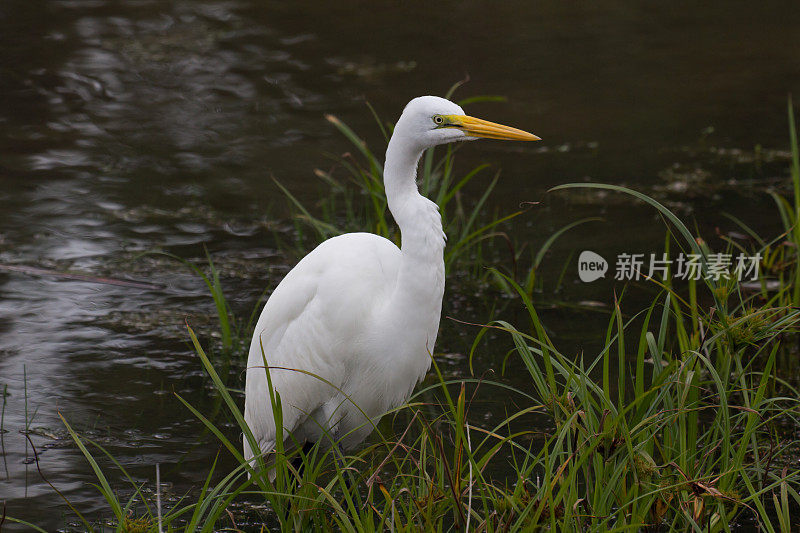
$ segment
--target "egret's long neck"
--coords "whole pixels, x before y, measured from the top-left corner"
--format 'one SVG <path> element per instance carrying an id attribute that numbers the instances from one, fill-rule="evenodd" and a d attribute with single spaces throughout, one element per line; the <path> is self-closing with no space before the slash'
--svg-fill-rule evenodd
<path id="1" fill-rule="evenodd" d="M 416 170 L 423 151 L 391 139 L 387 152 L 384 173 L 384 182 L 389 208 L 400 229 L 402 241 L 401 249 L 405 260 L 420 261 L 430 265 L 443 266 L 444 235 L 440 216 L 437 205 L 420 194 L 416 182 Z"/>
<path id="2" fill-rule="evenodd" d="M 434 331 L 427 331 L 429 348 L 432 352 L 438 324 L 444 287 L 444 263 L 443 254 L 445 239 L 438 207 L 419 193 L 416 182 L 416 170 L 423 150 L 398 140 L 396 134 L 389 143 L 384 170 L 384 181 L 389 208 L 400 229 L 402 259 L 397 284 L 389 304 L 408 313 L 418 312 L 420 321 L 427 321 L 426 328 Z M 403 321 L 414 320 L 404 316 Z"/>

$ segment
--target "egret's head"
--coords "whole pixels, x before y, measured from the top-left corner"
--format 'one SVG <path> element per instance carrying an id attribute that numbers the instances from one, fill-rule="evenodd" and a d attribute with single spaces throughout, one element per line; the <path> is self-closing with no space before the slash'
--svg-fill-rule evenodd
<path id="1" fill-rule="evenodd" d="M 450 142 L 483 138 L 532 141 L 540 138 L 524 131 L 468 116 L 460 106 L 446 99 L 434 96 L 423 96 L 411 100 L 405 108 L 395 127 L 395 136 L 401 136 L 407 142 L 416 144 L 418 148 L 423 149 Z"/>

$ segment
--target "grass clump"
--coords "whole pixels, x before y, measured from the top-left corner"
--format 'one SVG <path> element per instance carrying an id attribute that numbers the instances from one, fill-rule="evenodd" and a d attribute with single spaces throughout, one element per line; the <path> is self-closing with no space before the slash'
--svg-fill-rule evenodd
<path id="1" fill-rule="evenodd" d="M 775 197 L 787 231 L 770 242 L 754 237 L 755 251 L 764 258 L 756 283 L 708 276 L 712 250 L 673 213 L 652 198 L 623 187 L 598 184 L 569 184 L 559 188 L 591 187 L 634 196 L 656 208 L 669 226 L 666 254 L 676 247 L 701 257 L 703 279 L 675 287 L 668 277 L 649 280 L 659 288 L 649 304 L 633 314 L 623 313 L 625 297 L 615 298 L 606 332 L 594 354 L 563 352 L 551 338 L 532 300 L 529 282 L 521 284 L 499 271 L 492 274 L 517 295 L 530 320 L 524 327 L 497 320 L 478 329 L 470 358 L 487 351 L 501 359 L 503 342 L 485 343 L 488 332 L 500 332 L 508 342 L 509 365 L 530 376 L 529 387 L 519 388 L 481 378 L 446 380 L 434 362 L 435 377 L 379 426 L 367 448 L 337 461 L 329 449 L 290 452 L 280 443 L 274 453 L 249 465 L 241 455 L 240 433 L 253 440 L 232 390 L 222 380 L 191 329 L 191 340 L 236 430 L 227 431 L 179 397 L 238 464 L 231 471 L 219 472 L 215 461 L 202 488 L 159 514 L 149 494 L 125 472 L 135 495 L 123 503 L 90 450 L 91 442 L 66 427 L 96 473 L 100 490 L 117 520 L 118 530 L 134 522 L 151 531 L 216 531 L 231 524 L 233 529 L 377 531 L 729 531 L 737 525 L 774 533 L 795 529 L 800 501 L 796 435 L 800 425 L 800 392 L 785 377 L 786 355 L 796 354 L 800 290 L 800 165 L 792 126 L 794 203 Z M 477 396 L 488 389 L 491 396 L 504 398 L 509 413 L 491 422 L 470 414 Z M 376 228 L 388 232 L 378 215 L 381 195 L 370 195 Z M 276 427 L 281 428 L 281 395 L 271 391 Z M 729 241 L 728 254 L 741 245 Z M 363 180 L 375 177 L 371 165 Z M 106 459 L 125 471 L 108 453 Z M 264 472 L 274 470 L 274 481 Z"/>
<path id="2" fill-rule="evenodd" d="M 237 520 L 282 531 L 333 529 L 345 531 L 461 531 L 602 531 L 727 531 L 737 522 L 765 531 L 789 531 L 800 502 L 800 473 L 788 467 L 796 460 L 793 435 L 800 426 L 800 393 L 780 377 L 779 358 L 786 340 L 796 333 L 800 312 L 792 306 L 779 306 L 727 279 L 723 285 L 712 279 L 688 287 L 686 298 L 664 278 L 661 292 L 641 312 L 624 316 L 621 301 L 615 302 L 602 348 L 592 357 L 563 354 L 551 339 L 524 287 L 505 277 L 529 313 L 530 325 L 521 329 L 501 320 L 488 324 L 477 333 L 472 355 L 488 348 L 480 341 L 491 330 L 504 332 L 511 343 L 510 353 L 520 361 L 530 376 L 530 390 L 481 379 L 446 381 L 435 365 L 436 379 L 392 415 L 397 431 L 380 427 L 371 446 L 338 462 L 328 450 L 316 448 L 299 456 L 304 468 L 298 468 L 281 445 L 270 459 L 277 476 L 273 481 L 241 458 L 239 443 L 184 401 L 240 464 L 214 484 L 213 468 L 198 501 L 168 510 L 161 522 L 177 529 L 213 531 L 222 520 L 234 520 L 226 512 L 235 499 L 267 503 L 271 513 L 245 512 Z M 514 412 L 489 426 L 474 422 L 469 413 L 477 391 L 488 387 L 508 398 Z M 241 431 L 251 439 L 237 403 L 190 331 L 198 355 Z M 685 226 L 663 207 L 659 208 L 681 236 Z M 281 427 L 280 395 L 272 393 L 276 427 Z M 130 506 L 110 501 L 109 505 L 123 521 Z M 532 430 L 533 418 L 545 416 L 545 432 Z M 683 245 L 708 255 L 695 237 Z M 112 494 L 97 470 L 103 495 Z"/>
<path id="3" fill-rule="evenodd" d="M 239 524 L 265 524 L 272 530 L 413 531 L 532 531 L 670 530 L 725 531 L 738 521 L 765 531 L 783 531 L 800 504 L 798 471 L 786 469 L 794 461 L 791 435 L 800 425 L 798 392 L 779 378 L 777 363 L 782 337 L 796 328 L 800 312 L 791 308 L 777 311 L 755 334 L 734 345 L 723 340 L 729 330 L 751 314 L 738 318 L 733 310 L 727 320 L 687 306 L 666 289 L 643 311 L 625 319 L 618 301 L 609 323 L 606 343 L 594 357 L 568 357 L 555 346 L 522 287 L 507 279 L 518 290 L 532 324 L 522 329 L 500 321 L 488 325 L 477 334 L 474 351 L 484 349 L 480 340 L 491 328 L 506 333 L 514 346 L 510 349 L 531 375 L 530 391 L 483 379 L 445 380 L 435 365 L 436 378 L 393 414 L 396 432 L 380 426 L 371 446 L 339 462 L 327 450 L 316 448 L 300 456 L 304 468 L 297 468 L 291 455 L 280 447 L 272 458 L 275 481 L 242 460 L 239 443 L 186 403 L 240 464 L 214 485 L 211 473 L 198 501 L 169 511 L 162 520 L 178 529 L 213 531 L 230 518 L 225 511 L 235 499 L 268 503 L 270 513 L 246 512 L 237 517 Z M 486 426 L 472 420 L 469 413 L 477 390 L 489 388 L 509 399 L 516 409 L 502 420 Z M 251 438 L 236 402 L 191 332 L 197 352 L 239 428 Z M 533 418 L 546 416 L 546 432 L 532 430 Z M 691 316 L 698 316 L 702 336 L 691 335 Z M 280 395 L 272 394 L 277 425 L 281 419 Z M 109 503 L 124 517 L 127 505 Z M 109 493 L 99 474 L 104 495 Z"/>

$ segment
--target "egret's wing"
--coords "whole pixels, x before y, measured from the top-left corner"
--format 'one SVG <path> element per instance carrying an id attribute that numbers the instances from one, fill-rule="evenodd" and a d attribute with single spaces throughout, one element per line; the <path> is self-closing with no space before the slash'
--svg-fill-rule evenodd
<path id="1" fill-rule="evenodd" d="M 306 256 L 281 282 L 269 299 L 256 327 L 250 349 L 247 374 L 245 417 L 264 454 L 275 447 L 275 422 L 264 365 L 266 360 L 274 390 L 280 394 L 285 441 L 288 446 L 294 444 L 290 436 L 310 415 L 324 423 L 331 422 L 320 418 L 318 410 L 335 397 L 348 377 L 350 354 L 368 325 L 374 305 L 380 301 L 396 276 L 399 250 L 387 240 L 368 234 L 347 234 L 327 241 Z M 248 446 L 245 442 L 245 456 L 252 457 Z"/>
<path id="2" fill-rule="evenodd" d="M 334 384 L 340 382 L 341 369 L 332 364 L 326 353 L 326 345 L 331 341 L 331 332 L 326 328 L 320 302 L 314 299 L 318 291 L 318 282 L 310 276 L 292 276 L 291 291 L 276 292 L 271 299 L 255 332 L 251 345 L 248 363 L 246 392 L 247 400 L 245 417 L 262 451 L 267 452 L 274 448 L 276 434 L 274 416 L 264 361 L 268 369 L 274 390 L 280 395 L 283 426 L 286 430 L 284 437 L 290 444 L 289 434 L 303 420 L 317 409 L 334 394 L 336 390 L 314 376 L 324 376 L 327 381 Z"/>

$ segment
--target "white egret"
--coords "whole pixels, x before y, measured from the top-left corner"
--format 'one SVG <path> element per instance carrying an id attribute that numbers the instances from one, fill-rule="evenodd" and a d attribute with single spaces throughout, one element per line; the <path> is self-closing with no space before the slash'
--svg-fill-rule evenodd
<path id="1" fill-rule="evenodd" d="M 246 380 L 245 418 L 262 452 L 267 456 L 275 451 L 276 428 L 264 364 L 266 360 L 274 390 L 280 393 L 286 450 L 325 438 L 345 450 L 354 448 L 368 436 L 383 413 L 402 404 L 430 368 L 440 317 L 445 282 L 443 253 L 445 238 L 437 205 L 419 194 L 416 182 L 417 165 L 425 149 L 441 144 L 480 138 L 538 141 L 539 137 L 517 129 L 466 116 L 461 106 L 433 95 L 411 99 L 398 120 L 386 152 L 384 183 L 388 206 L 401 232 L 401 249 L 385 238 L 369 233 L 349 233 L 326 240 L 303 258 L 283 279 L 268 300 L 257 323 L 250 348 Z M 255 453 L 244 438 L 244 457 L 250 461 Z"/>

